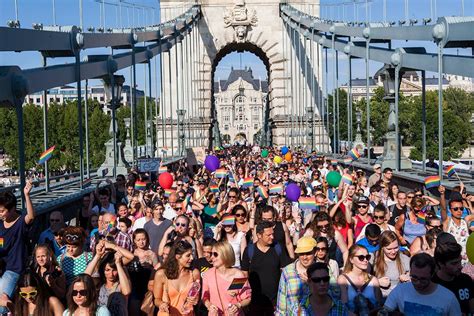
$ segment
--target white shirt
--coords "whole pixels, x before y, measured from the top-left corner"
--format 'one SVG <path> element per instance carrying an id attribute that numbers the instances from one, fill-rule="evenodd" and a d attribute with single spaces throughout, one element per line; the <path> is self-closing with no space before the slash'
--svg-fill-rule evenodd
<path id="1" fill-rule="evenodd" d="M 440 285 L 436 285 L 436 289 L 433 293 L 425 295 L 420 294 L 414 289 L 413 285 L 410 281 L 409 283 L 401 283 L 393 289 L 391 293 L 388 296 L 384 306 L 391 311 L 398 310 L 406 316 L 457 316 L 461 315 L 461 311 L 460 306 L 455 296 L 451 291 Z"/>
<path id="2" fill-rule="evenodd" d="M 97 214 L 100 212 L 104 211 L 115 214 L 115 208 L 114 204 L 110 203 L 109 204 L 107 208 L 104 208 L 101 204 L 100 206 L 100 210 L 98 205 L 94 206 L 91 211 Z"/>
<path id="3" fill-rule="evenodd" d="M 166 204 L 165 207 L 165 209 L 163 213 L 163 217 L 171 221 L 173 221 L 173 220 L 177 215 L 176 211 L 168 204 Z"/>
<path id="4" fill-rule="evenodd" d="M 135 220 L 135 221 L 133 225 L 132 230 L 134 231 L 140 228 L 141 229 L 143 229 L 145 224 L 151 219 L 147 219 L 145 216 Z"/>

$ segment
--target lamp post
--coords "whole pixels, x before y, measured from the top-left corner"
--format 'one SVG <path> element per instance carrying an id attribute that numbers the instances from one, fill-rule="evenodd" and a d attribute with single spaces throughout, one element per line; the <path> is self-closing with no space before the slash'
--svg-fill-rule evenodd
<path id="1" fill-rule="evenodd" d="M 312 106 L 310 106 L 306 108 L 307 120 L 308 118 L 307 125 L 307 149 L 310 149 L 310 151 L 313 151 L 314 147 L 313 126 L 313 122 L 314 122 L 313 118 L 313 114 L 314 112 Z"/>
<path id="2" fill-rule="evenodd" d="M 118 160 L 117 137 L 116 113 L 116 109 L 120 106 L 120 100 L 122 88 L 123 84 L 125 80 L 124 76 L 120 75 L 110 75 L 102 78 L 104 84 L 104 88 L 106 96 L 106 100 L 109 102 L 108 107 L 112 112 L 112 121 L 111 121 L 113 137 L 113 177 L 116 177 L 117 164 Z"/>
<path id="3" fill-rule="evenodd" d="M 179 126 L 178 133 L 179 142 L 178 145 L 178 150 L 179 156 L 184 156 L 185 142 L 184 120 L 184 118 L 186 111 L 185 109 L 177 109 L 178 121 L 178 128 Z"/>
<path id="4" fill-rule="evenodd" d="M 356 113 L 356 134 L 354 144 L 353 142 L 353 147 L 356 148 L 365 148 L 365 145 L 362 140 L 361 129 L 361 124 L 362 114 L 360 110 L 360 109 L 357 108 Z"/>

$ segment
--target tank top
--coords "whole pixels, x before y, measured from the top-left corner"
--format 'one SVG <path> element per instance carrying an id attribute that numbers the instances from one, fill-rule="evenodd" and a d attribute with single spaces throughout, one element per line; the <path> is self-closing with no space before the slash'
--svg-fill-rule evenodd
<path id="1" fill-rule="evenodd" d="M 463 264 L 467 262 L 466 244 L 469 236 L 469 229 L 467 224 L 465 220 L 461 219 L 460 225 L 458 227 L 455 223 L 452 219 L 453 218 L 449 218 L 448 226 L 447 228 L 447 232 L 454 236 L 454 239 L 455 237 L 457 243 L 458 243 L 462 246 L 462 250 L 461 254 L 462 258 L 462 262 Z"/>
<path id="2" fill-rule="evenodd" d="M 192 275 L 192 271 L 189 271 L 191 277 L 188 285 L 183 289 L 179 291 L 175 288 L 169 280 L 167 280 L 167 285 L 169 301 L 169 316 L 179 316 L 183 315 L 181 312 L 183 306 L 187 298 L 190 289 L 194 281 Z M 194 315 L 194 313 L 192 312 L 185 315 Z"/>
<path id="3" fill-rule="evenodd" d="M 343 238 L 347 245 L 348 241 L 348 231 L 350 227 L 348 223 L 346 223 L 346 225 L 344 227 L 340 228 L 337 226 L 336 225 L 334 226 L 336 230 L 340 232 L 343 237 Z"/>
<path id="4" fill-rule="evenodd" d="M 356 215 L 357 223 L 354 230 L 354 239 L 358 239 L 357 238 L 361 232 L 364 226 L 369 223 L 372 223 L 372 219 L 370 217 L 368 222 L 364 222 L 359 215 Z"/>
<path id="5" fill-rule="evenodd" d="M 411 222 L 408 211 L 405 215 L 405 220 L 403 230 L 403 235 L 406 241 L 411 245 L 416 238 L 416 237 L 423 236 L 426 234 L 426 230 L 425 225 L 418 223 L 415 224 Z"/>
<path id="6" fill-rule="evenodd" d="M 227 240 L 233 248 L 235 256 L 235 262 L 234 267 L 239 268 L 240 268 L 241 254 L 241 239 L 245 237 L 245 233 L 241 232 L 237 232 L 234 239 L 233 240 L 227 239 Z"/>
<path id="7" fill-rule="evenodd" d="M 356 311 L 358 309 L 357 305 L 356 298 L 359 294 L 363 295 L 367 300 L 369 300 L 373 307 L 377 305 L 377 300 L 375 296 L 374 287 L 371 283 L 372 277 L 371 275 L 370 278 L 366 286 L 361 291 L 355 286 L 350 278 L 346 274 L 342 274 L 347 280 L 349 282 L 349 286 L 347 287 L 348 291 L 348 300 L 347 304 L 348 308 L 352 311 Z"/>

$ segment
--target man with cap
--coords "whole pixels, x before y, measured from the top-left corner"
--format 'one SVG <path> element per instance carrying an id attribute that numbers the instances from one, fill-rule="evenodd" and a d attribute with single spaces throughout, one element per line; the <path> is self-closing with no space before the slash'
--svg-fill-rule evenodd
<path id="1" fill-rule="evenodd" d="M 352 217 L 352 222 L 354 229 L 354 237 L 356 240 L 362 230 L 367 224 L 372 223 L 372 218 L 369 213 L 369 200 L 366 196 L 361 196 L 358 200 L 356 206 L 356 215 Z"/>
<path id="2" fill-rule="evenodd" d="M 308 236 L 304 236 L 298 240 L 295 252 L 298 256 L 298 258 L 295 262 L 291 263 L 282 269 L 279 285 L 275 315 L 292 315 L 297 313 L 299 305 L 306 301 L 310 294 L 310 289 L 307 280 L 306 269 L 314 262 L 315 256 L 315 248 L 317 244 L 314 238 Z"/>
<path id="3" fill-rule="evenodd" d="M 369 177 L 368 184 L 369 188 L 371 187 L 379 181 L 381 180 L 381 173 L 382 175 L 381 169 L 381 165 L 379 164 L 375 164 L 373 167 L 374 173 Z"/>

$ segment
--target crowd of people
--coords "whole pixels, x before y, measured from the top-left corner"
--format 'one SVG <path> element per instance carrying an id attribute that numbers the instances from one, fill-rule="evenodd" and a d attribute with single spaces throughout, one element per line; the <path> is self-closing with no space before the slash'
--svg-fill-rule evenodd
<path id="1" fill-rule="evenodd" d="M 31 181 L 24 188 L 26 212 L 17 212 L 15 195 L 9 191 L 0 192 L 0 314 L 25 316 L 62 315 L 68 316 L 89 315 L 259 315 L 472 315 L 474 311 L 474 267 L 469 261 L 466 245 L 469 236 L 474 230 L 474 197 L 466 193 L 463 183 L 448 192 L 443 186 L 428 190 L 422 187 L 408 191 L 397 184 L 391 169 L 375 164 L 370 175 L 346 162 L 338 162 L 317 154 L 294 150 L 282 160 L 279 148 L 262 149 L 257 146 L 237 146 L 208 152 L 219 159 L 220 169 L 211 171 L 204 166 L 190 167 L 183 161 L 166 167 L 173 179 L 172 189 L 161 186 L 158 177 L 164 166 L 155 173 L 141 173 L 136 170 L 99 184 L 91 194 L 84 196 L 78 213 L 66 219 L 61 209 L 49 213 L 49 227 L 38 236 L 31 235 L 36 213 L 30 199 Z M 289 197 L 286 189 L 291 185 L 300 188 L 300 198 Z M 343 178 L 336 185 L 326 178 L 336 173 Z"/>

